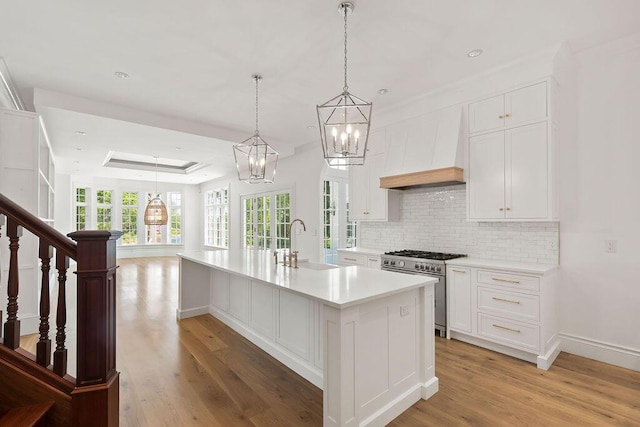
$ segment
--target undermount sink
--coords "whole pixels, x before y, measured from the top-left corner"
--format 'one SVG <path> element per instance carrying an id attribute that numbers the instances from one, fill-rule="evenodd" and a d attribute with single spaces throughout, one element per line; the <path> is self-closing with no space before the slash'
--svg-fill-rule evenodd
<path id="1" fill-rule="evenodd" d="M 298 266 L 300 267 L 298 268 L 303 268 L 315 270 L 327 270 L 332 269 L 339 268 L 339 266 L 335 265 L 312 262 L 306 261 L 304 262 L 299 262 Z"/>

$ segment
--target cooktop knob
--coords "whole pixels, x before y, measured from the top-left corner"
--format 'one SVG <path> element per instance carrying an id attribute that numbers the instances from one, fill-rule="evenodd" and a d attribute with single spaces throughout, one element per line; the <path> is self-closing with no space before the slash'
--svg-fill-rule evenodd
<path id="1" fill-rule="evenodd" d="M 441 272 L 442 269 L 441 266 L 437 266 L 439 267 L 436 267 L 436 270 L 437 272 Z"/>
<path id="2" fill-rule="evenodd" d="M 401 260 L 399 262 L 398 260 L 398 265 L 399 267 L 403 267 L 405 266 L 405 262 Z"/>

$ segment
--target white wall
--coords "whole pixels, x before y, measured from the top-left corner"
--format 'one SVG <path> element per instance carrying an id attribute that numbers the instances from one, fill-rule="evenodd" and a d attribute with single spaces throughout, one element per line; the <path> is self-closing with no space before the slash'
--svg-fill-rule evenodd
<path id="1" fill-rule="evenodd" d="M 229 186 L 230 249 L 236 250 L 242 247 L 242 215 L 241 196 L 279 190 L 291 190 L 293 197 L 293 207 L 292 218 L 301 218 L 307 226 L 307 231 L 300 234 L 294 234 L 294 247 L 300 252 L 299 257 L 317 261 L 321 261 L 320 246 L 320 204 L 321 192 L 320 176 L 324 161 L 319 140 L 317 145 L 309 145 L 298 151 L 292 156 L 279 160 L 275 182 L 271 184 L 247 184 L 239 181 L 236 175 L 214 180 L 201 184 L 200 211 L 204 211 L 204 204 L 203 195 L 207 190 Z"/>
<path id="2" fill-rule="evenodd" d="M 565 140 L 560 152 L 561 213 L 560 240 L 560 280 L 558 313 L 560 330 L 564 337 L 564 350 L 640 370 L 640 264 L 637 257 L 640 252 L 640 80 L 640 34 L 577 55 L 577 95 L 575 101 L 577 116 L 577 138 Z M 617 253 L 604 253 L 605 239 L 617 240 Z"/>

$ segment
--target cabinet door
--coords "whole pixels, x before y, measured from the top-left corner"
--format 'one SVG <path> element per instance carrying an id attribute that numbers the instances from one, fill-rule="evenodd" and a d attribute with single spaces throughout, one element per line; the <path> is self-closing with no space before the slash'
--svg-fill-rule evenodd
<path id="1" fill-rule="evenodd" d="M 503 95 L 499 95 L 491 98 L 469 104 L 469 133 L 484 132 L 501 129 L 504 127 L 504 114 L 505 108 Z"/>
<path id="2" fill-rule="evenodd" d="M 369 187 L 367 165 L 368 159 L 365 160 L 365 165 L 359 166 L 353 166 L 349 167 L 349 220 L 367 220 L 368 202 L 368 191 Z"/>
<path id="3" fill-rule="evenodd" d="M 368 190 L 369 199 L 366 219 L 371 220 L 387 220 L 387 194 L 389 190 L 380 188 L 380 173 L 383 169 L 385 161 L 385 155 L 377 155 L 368 159 L 365 166 L 368 171 Z"/>
<path id="4" fill-rule="evenodd" d="M 505 94 L 505 124 L 508 128 L 547 119 L 547 94 L 546 81 Z"/>
<path id="5" fill-rule="evenodd" d="M 449 311 L 450 329 L 465 332 L 471 332 L 472 307 L 471 296 L 471 273 L 469 269 L 457 267 L 449 267 L 447 273 L 447 283 L 449 298 Z"/>
<path id="6" fill-rule="evenodd" d="M 504 132 L 501 131 L 470 138 L 469 183 L 469 219 L 499 219 L 504 218 L 504 195 L 505 177 Z"/>
<path id="7" fill-rule="evenodd" d="M 546 122 L 520 127 L 505 131 L 505 152 L 506 162 L 505 172 L 506 186 L 505 196 L 506 218 L 517 219 L 536 219 L 548 217 L 548 182 L 547 127 Z"/>
<path id="8" fill-rule="evenodd" d="M 380 267 L 381 261 L 380 256 L 367 256 L 367 267 L 370 268 L 379 269 Z"/>

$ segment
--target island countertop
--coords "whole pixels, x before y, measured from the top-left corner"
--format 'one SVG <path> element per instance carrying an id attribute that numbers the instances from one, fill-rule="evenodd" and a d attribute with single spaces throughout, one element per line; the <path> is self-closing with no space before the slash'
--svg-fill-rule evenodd
<path id="1" fill-rule="evenodd" d="M 234 251 L 220 250 L 218 251 L 208 251 L 186 252 L 177 255 L 181 258 L 233 274 L 257 280 L 304 295 L 336 308 L 344 308 L 415 288 L 436 283 L 438 279 L 428 276 L 397 273 L 358 266 L 349 266 L 324 269 L 309 268 L 312 264 L 295 269 L 274 264 L 273 255 L 267 251 Z"/>

